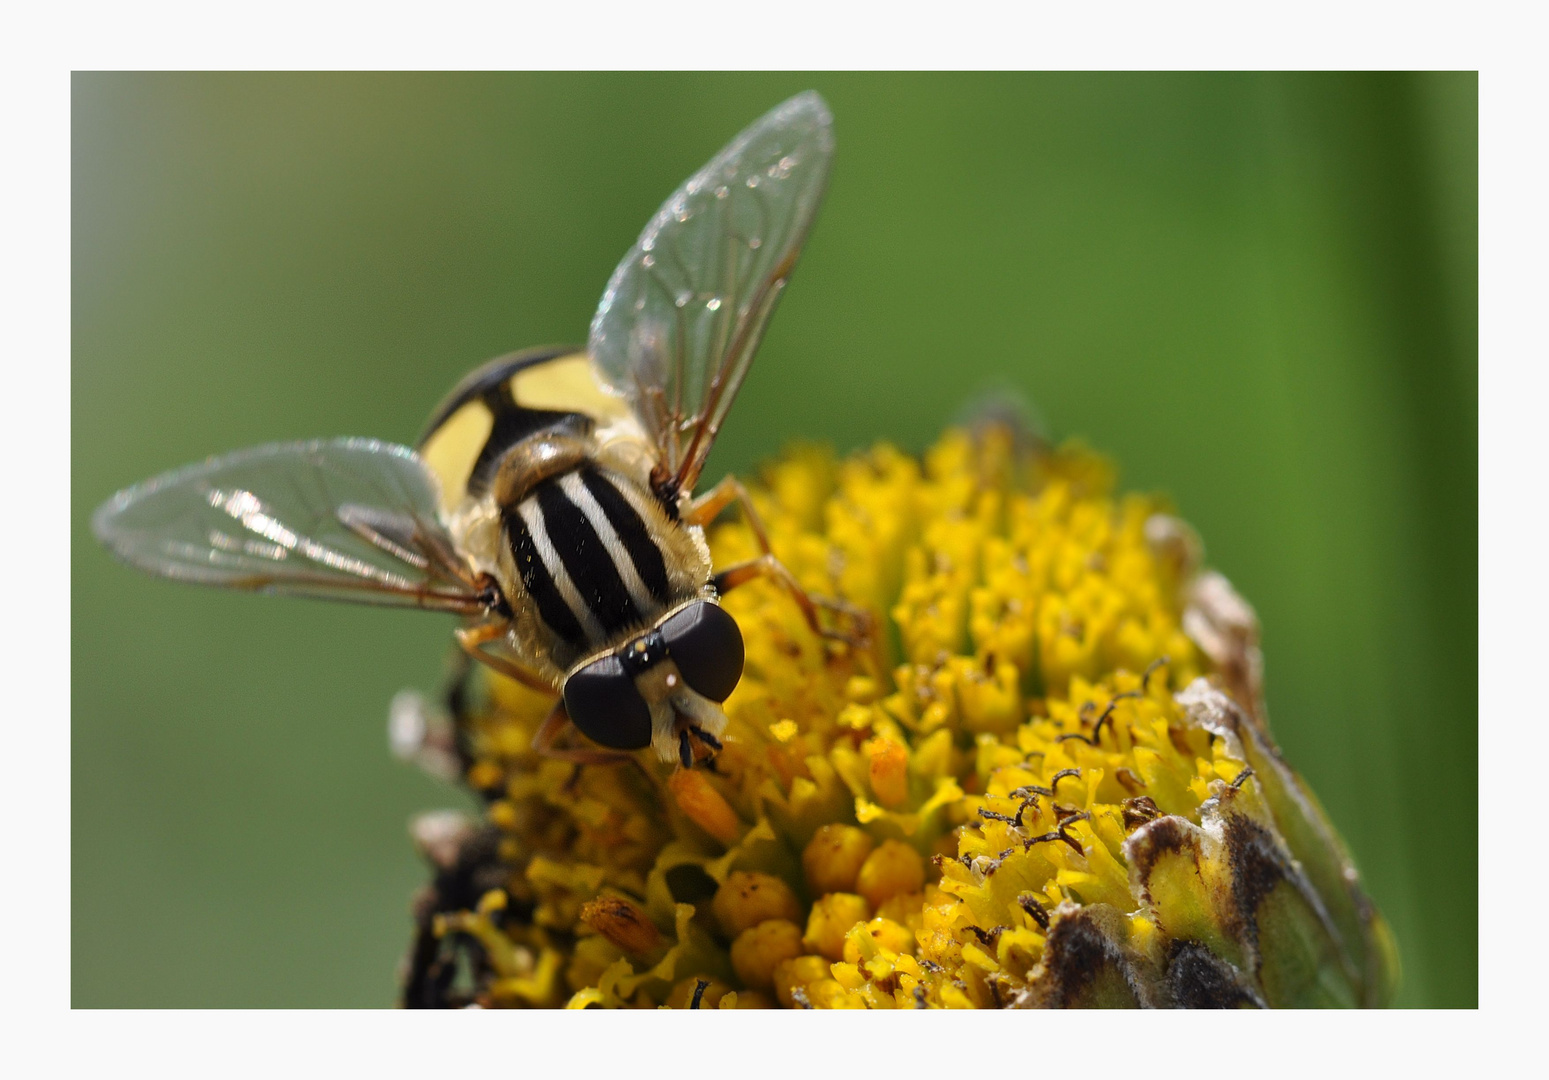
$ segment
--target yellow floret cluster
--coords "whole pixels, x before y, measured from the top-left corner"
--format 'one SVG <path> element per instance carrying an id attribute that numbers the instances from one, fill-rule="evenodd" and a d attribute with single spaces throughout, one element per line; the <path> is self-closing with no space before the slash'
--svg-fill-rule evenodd
<path id="1" fill-rule="evenodd" d="M 463 827 L 420 911 L 423 932 L 411 960 L 410 1003 L 559 1007 L 831 1008 L 1000 1007 L 1011 1005 L 1377 1003 L 1391 990 L 1391 947 L 1331 828 L 1270 743 L 1257 699 L 1257 644 L 1224 580 L 1202 578 L 1194 536 L 1156 497 L 1115 495 L 1112 468 L 1081 446 L 1029 449 L 1005 429 L 949 432 L 920 459 L 884 445 L 846 458 L 800 446 L 765 468 L 753 493 L 776 553 L 811 594 L 839 598 L 872 613 L 873 632 L 864 648 L 818 637 L 778 585 L 756 581 L 724 598 L 746 640 L 746 672 L 725 707 L 731 722 L 713 766 L 683 770 L 643 753 L 634 762 L 582 767 L 538 757 L 530 743 L 552 700 L 484 671 L 469 674 L 456 720 L 465 783 L 485 800 L 484 820 Z M 757 555 L 752 531 L 731 513 L 709 535 L 717 566 Z"/>

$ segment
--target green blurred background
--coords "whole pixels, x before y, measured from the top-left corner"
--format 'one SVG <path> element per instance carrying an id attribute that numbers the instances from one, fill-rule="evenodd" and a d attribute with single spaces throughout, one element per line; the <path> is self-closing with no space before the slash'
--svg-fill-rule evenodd
<path id="1" fill-rule="evenodd" d="M 448 645 L 445 618 L 224 594 L 161 583 L 117 566 L 90 538 L 89 512 L 116 488 L 211 453 L 268 441 L 350 433 L 411 441 L 440 395 L 476 362 L 522 345 L 581 340 L 606 277 L 661 199 L 745 124 L 791 93 L 815 85 L 834 106 L 839 153 L 825 210 L 709 470 L 746 469 L 796 435 L 853 447 L 884 437 L 918 450 L 971 392 L 998 381 L 1020 388 L 1059 436 L 1078 433 L 1119 460 L 1127 486 L 1169 491 L 1264 622 L 1270 710 L 1279 741 L 1341 828 L 1403 949 L 1403 1004 L 1477 1004 L 1477 78 L 1467 75 L 272 75 L 77 76 L 73 82 L 72 661 L 72 995 L 75 1006 L 370 1006 L 392 1002 L 410 892 L 426 878 L 403 832 L 410 814 L 462 799 L 388 755 L 385 705 L 400 686 L 437 689 Z"/>

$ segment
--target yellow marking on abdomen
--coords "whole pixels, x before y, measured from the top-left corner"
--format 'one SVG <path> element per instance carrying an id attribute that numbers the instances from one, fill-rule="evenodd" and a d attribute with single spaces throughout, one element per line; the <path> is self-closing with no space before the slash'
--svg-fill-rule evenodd
<path id="1" fill-rule="evenodd" d="M 511 377 L 510 384 L 512 399 L 522 408 L 551 411 L 574 412 L 600 419 L 605 419 L 628 415 L 629 411 L 627 404 L 601 387 L 593 374 L 590 359 L 585 353 L 576 353 L 522 369 Z"/>
<path id="2" fill-rule="evenodd" d="M 475 463 L 489 440 L 494 424 L 493 414 L 483 400 L 475 399 L 463 405 L 429 435 L 418 452 L 441 483 L 441 508 L 444 514 L 451 514 L 461 503 L 467 493 L 467 484 Z"/>

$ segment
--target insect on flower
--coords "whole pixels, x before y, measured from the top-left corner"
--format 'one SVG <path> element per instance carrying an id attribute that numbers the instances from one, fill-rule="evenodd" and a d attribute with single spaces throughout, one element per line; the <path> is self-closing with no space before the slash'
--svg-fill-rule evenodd
<path id="1" fill-rule="evenodd" d="M 352 438 L 260 446 L 174 471 L 115 494 L 93 515 L 94 532 L 119 558 L 143 570 L 174 579 L 235 588 L 451 612 L 468 620 L 455 634 L 462 648 L 492 669 L 560 697 L 534 743 L 548 755 L 582 763 L 612 760 L 649 744 L 663 761 L 712 757 L 728 722 L 721 706 L 741 678 L 745 650 L 739 628 L 717 602 L 724 592 L 761 575 L 787 588 L 816 632 L 855 643 L 865 635 L 863 615 L 838 602 L 811 598 L 772 553 L 743 485 L 733 476 L 694 496 L 702 469 L 798 258 L 824 192 L 833 146 L 831 115 L 821 97 L 809 91 L 783 103 L 741 133 L 665 202 L 613 273 L 591 324 L 588 347 L 529 351 L 498 358 L 469 374 L 438 408 L 417 448 Z M 733 502 L 739 503 L 764 553 L 748 562 L 714 571 L 702 528 Z M 597 747 L 558 745 L 568 720 Z M 851 632 L 824 626 L 820 604 L 852 621 Z"/>

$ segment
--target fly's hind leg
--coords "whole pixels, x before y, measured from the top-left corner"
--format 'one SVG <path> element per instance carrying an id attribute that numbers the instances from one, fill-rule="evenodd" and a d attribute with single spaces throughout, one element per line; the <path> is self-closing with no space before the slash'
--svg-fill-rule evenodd
<path id="1" fill-rule="evenodd" d="M 729 475 L 690 504 L 682 519 L 688 524 L 705 526 L 734 501 L 738 504 L 761 552 L 760 557 L 730 567 L 715 576 L 713 580 L 718 593 L 723 593 L 757 577 L 771 577 L 786 590 L 797 603 L 812 630 L 821 637 L 845 642 L 857 648 L 866 646 L 874 637 L 871 615 L 865 610 L 841 600 L 808 594 L 790 571 L 773 553 L 764 526 L 744 485 L 734 476 Z M 856 630 L 848 632 L 826 628 L 819 618 L 819 607 L 850 619 Z"/>

